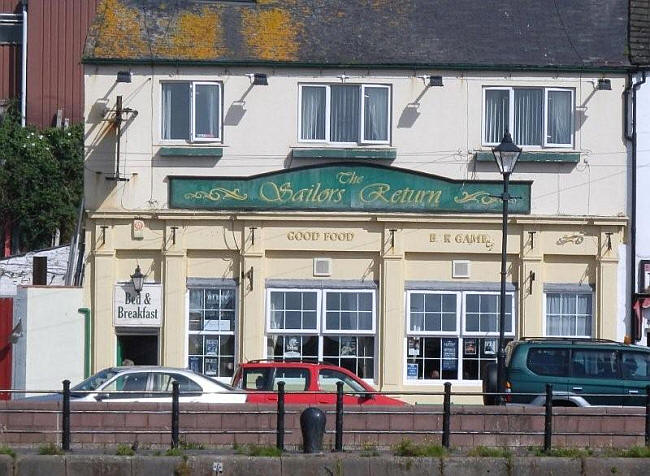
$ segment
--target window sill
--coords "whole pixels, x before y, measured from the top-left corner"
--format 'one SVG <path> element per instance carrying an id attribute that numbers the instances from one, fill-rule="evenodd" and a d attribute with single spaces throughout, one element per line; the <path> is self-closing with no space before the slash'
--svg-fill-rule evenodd
<path id="1" fill-rule="evenodd" d="M 518 162 L 543 163 L 570 163 L 572 164 L 579 163 L 580 159 L 580 152 L 545 151 L 523 151 L 520 155 Z M 492 151 L 479 151 L 475 153 L 476 162 L 494 162 L 494 157 Z"/>
<path id="2" fill-rule="evenodd" d="M 396 149 L 394 148 L 314 148 L 292 148 L 292 154 L 293 158 L 326 159 L 352 159 L 385 160 L 394 160 L 396 157 Z"/>
<path id="3" fill-rule="evenodd" d="M 223 155 L 223 147 L 161 147 L 158 154 L 162 157 L 200 157 L 221 158 Z"/>

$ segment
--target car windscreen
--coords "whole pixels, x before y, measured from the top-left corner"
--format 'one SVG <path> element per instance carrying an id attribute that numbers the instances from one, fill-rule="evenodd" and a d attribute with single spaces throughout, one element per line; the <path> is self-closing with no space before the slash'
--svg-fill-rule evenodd
<path id="1" fill-rule="evenodd" d="M 272 368 L 256 367 L 251 367 L 249 368 L 244 368 L 241 382 L 240 383 L 241 388 L 245 390 L 272 390 Z"/>
<path id="2" fill-rule="evenodd" d="M 73 391 L 93 391 L 95 390 L 104 383 L 116 375 L 118 371 L 111 369 L 105 369 L 93 375 L 70 389 Z"/>

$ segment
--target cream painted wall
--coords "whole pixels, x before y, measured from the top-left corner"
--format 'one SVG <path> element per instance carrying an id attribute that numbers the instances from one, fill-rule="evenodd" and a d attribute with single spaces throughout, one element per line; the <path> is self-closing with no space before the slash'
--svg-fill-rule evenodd
<path id="1" fill-rule="evenodd" d="M 251 87 L 246 68 L 210 68 L 132 67 L 133 83 L 115 83 L 117 67 L 88 65 L 85 70 L 86 161 L 85 184 L 86 203 L 89 209 L 142 211 L 165 208 L 167 203 L 167 175 L 244 176 L 311 163 L 301 159 L 291 159 L 291 148 L 319 145 L 300 143 L 298 139 L 298 85 L 302 83 L 340 83 L 339 74 L 346 73 L 348 83 L 376 83 L 392 85 L 392 147 L 397 148 L 397 158 L 391 165 L 459 179 L 499 179 L 493 163 L 477 163 L 472 158 L 475 151 L 490 149 L 481 145 L 483 86 L 544 86 L 574 88 L 576 97 L 576 129 L 574 150 L 581 153 L 580 164 L 519 164 L 513 179 L 534 181 L 532 191 L 532 214 L 617 216 L 626 214 L 626 146 L 622 137 L 622 114 L 621 97 L 625 84 L 624 76 L 611 76 L 612 91 L 595 91 L 594 82 L 598 76 L 582 76 L 574 74 L 445 72 L 443 87 L 426 88 L 423 81 L 411 71 L 319 71 L 282 69 L 267 72 L 269 85 Z M 217 167 L 215 159 L 182 157 L 162 158 L 157 155 L 160 145 L 186 145 L 178 142 L 163 143 L 160 139 L 161 81 L 210 80 L 223 83 L 225 125 L 222 143 L 211 144 L 225 147 Z M 120 163 L 129 182 L 108 181 L 104 178 L 115 170 L 115 133 L 100 113 L 106 107 L 113 108 L 117 94 L 124 96 L 124 105 L 138 111 L 138 115 L 124 123 Z"/>

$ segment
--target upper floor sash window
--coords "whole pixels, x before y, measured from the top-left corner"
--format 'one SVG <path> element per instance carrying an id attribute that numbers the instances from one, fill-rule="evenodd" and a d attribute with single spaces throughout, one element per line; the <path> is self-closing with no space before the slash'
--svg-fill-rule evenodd
<path id="1" fill-rule="evenodd" d="M 221 141 L 221 134 L 222 96 L 220 83 L 212 82 L 171 82 L 162 84 L 162 125 L 161 136 L 163 140 L 183 140 L 192 142 L 211 141 Z"/>

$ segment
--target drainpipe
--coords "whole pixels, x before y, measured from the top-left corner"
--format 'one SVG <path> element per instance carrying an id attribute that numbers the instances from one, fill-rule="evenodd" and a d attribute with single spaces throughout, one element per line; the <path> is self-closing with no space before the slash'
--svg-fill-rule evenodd
<path id="1" fill-rule="evenodd" d="M 631 142 L 632 151 L 631 162 L 631 185 L 630 189 L 631 195 L 630 226 L 630 260 L 631 264 L 630 269 L 630 305 L 633 305 L 636 292 L 636 280 L 637 276 L 636 267 L 636 218 L 637 184 L 637 108 L 636 104 L 637 96 L 637 92 L 640 86 L 646 82 L 646 71 L 641 71 L 642 76 L 641 80 L 637 82 L 633 82 L 633 73 L 628 73 L 627 84 L 624 91 L 625 103 L 625 138 Z M 628 115 L 629 115 L 628 106 L 630 92 L 632 92 L 632 111 L 631 132 L 630 134 Z M 635 317 L 632 313 L 632 336 L 634 340 L 640 340 L 642 336 L 637 336 L 635 331 L 634 322 Z"/>
<path id="2" fill-rule="evenodd" d="M 22 0 L 22 57 L 21 80 L 21 126 L 25 128 L 26 122 L 26 98 L 27 76 L 27 57 L 28 37 L 27 33 L 28 19 L 27 6 L 28 0 Z"/>
<path id="3" fill-rule="evenodd" d="M 79 308 L 77 313 L 84 315 L 84 378 L 89 378 L 91 371 L 92 355 L 91 334 L 92 328 L 91 313 L 90 309 L 86 308 Z"/>

